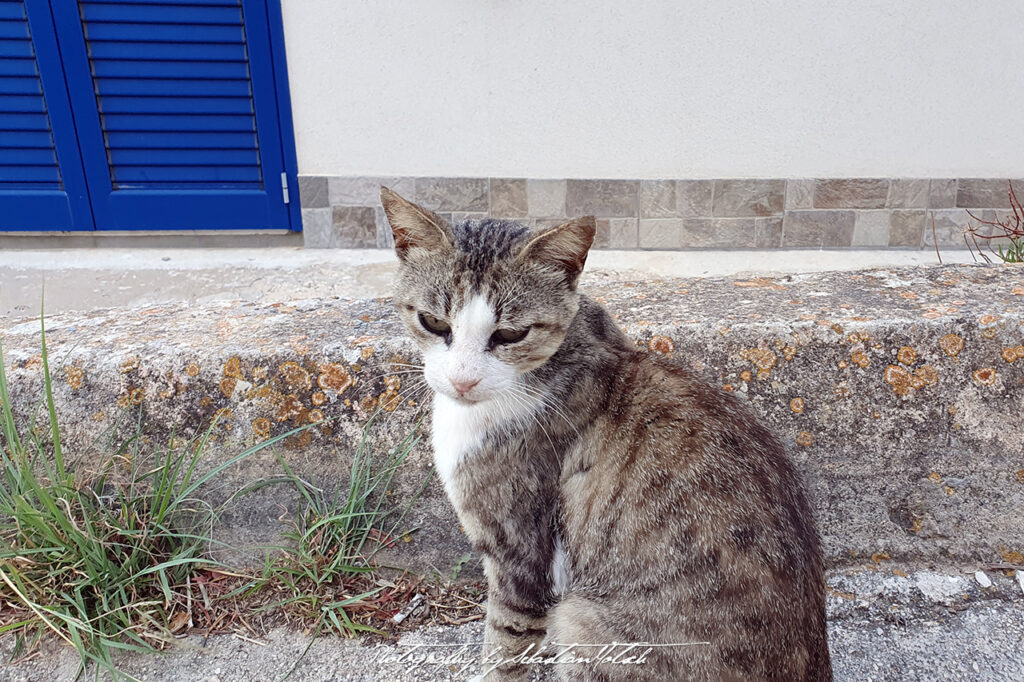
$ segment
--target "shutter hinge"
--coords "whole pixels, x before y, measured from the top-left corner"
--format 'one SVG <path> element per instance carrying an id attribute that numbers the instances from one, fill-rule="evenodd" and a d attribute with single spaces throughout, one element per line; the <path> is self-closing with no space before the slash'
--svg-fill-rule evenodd
<path id="1" fill-rule="evenodd" d="M 281 174 L 281 184 L 283 197 L 283 201 L 286 205 L 290 203 L 289 191 L 287 174 L 283 171 Z"/>

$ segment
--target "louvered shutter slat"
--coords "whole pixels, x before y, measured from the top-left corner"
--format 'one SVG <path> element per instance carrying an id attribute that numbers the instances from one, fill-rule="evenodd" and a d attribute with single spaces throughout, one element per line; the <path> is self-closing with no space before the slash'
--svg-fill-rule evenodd
<path id="1" fill-rule="evenodd" d="M 223 115 L 214 117 L 193 115 L 163 115 L 159 114 L 145 115 L 120 115 L 115 114 L 104 116 L 104 132 L 119 131 L 157 132 L 172 131 L 209 131 L 214 132 L 225 131 L 238 132 L 249 131 L 255 134 L 255 125 L 251 116 Z M 111 144 L 108 135 L 107 144 Z"/>
<path id="2" fill-rule="evenodd" d="M 225 189 L 262 188 L 263 182 L 241 1 L 201 3 L 79 2 L 113 189 L 189 187 L 202 183 Z M 180 134 L 188 132 L 203 133 L 202 138 Z M 215 139 L 224 132 L 224 140 Z"/>
<path id="3" fill-rule="evenodd" d="M 51 129 L 51 123 L 47 110 L 24 2 L 0 2 L 0 60 L 5 68 L 0 69 L 0 190 L 9 191 L 19 189 L 61 191 L 62 185 Z"/>
<path id="4" fill-rule="evenodd" d="M 219 96 L 249 98 L 251 92 L 249 82 L 241 79 L 191 80 L 157 78 L 147 79 L 118 78 L 120 79 L 98 79 L 98 87 L 109 96 L 138 96 L 149 97 L 153 96 L 200 97 Z"/>
<path id="5" fill-rule="evenodd" d="M 251 149 L 251 133 L 218 132 L 206 131 L 173 131 L 171 132 L 112 132 L 107 135 L 111 147 L 122 150 L 139 149 L 184 149 L 191 150 L 214 149 Z"/>
<path id="6" fill-rule="evenodd" d="M 246 62 L 246 53 L 245 46 L 240 44 L 201 44 L 149 43 L 114 41 L 103 41 L 93 39 L 90 51 L 93 60 L 175 61 L 201 61 Z"/>

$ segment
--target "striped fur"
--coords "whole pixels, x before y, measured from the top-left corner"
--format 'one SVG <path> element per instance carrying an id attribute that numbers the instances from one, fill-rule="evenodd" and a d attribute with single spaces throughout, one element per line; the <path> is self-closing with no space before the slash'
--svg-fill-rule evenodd
<path id="1" fill-rule="evenodd" d="M 482 554 L 489 587 L 485 641 L 512 656 L 531 645 L 657 643 L 643 665 L 587 664 L 556 667 L 564 680 L 832 680 L 824 613 L 824 581 L 819 539 L 802 485 L 781 444 L 732 395 L 711 387 L 679 365 L 636 349 L 601 306 L 576 292 L 576 282 L 593 237 L 593 220 L 580 219 L 538 234 L 511 221 L 474 221 L 439 227 L 416 216 L 429 213 L 384 190 L 382 200 L 392 226 L 403 238 L 395 308 L 424 352 L 427 381 L 436 392 L 433 443 L 446 488 L 471 541 Z M 487 328 L 530 331 L 521 341 L 493 346 L 485 341 Z M 460 343 L 460 313 L 472 301 L 477 310 L 472 343 Z M 527 679 L 527 667 L 513 662 L 489 672 L 487 680 Z M 455 323 L 446 339 L 424 327 L 420 314 Z M 480 385 L 463 394 L 453 392 L 451 381 L 468 379 L 467 373 L 479 372 Z"/>

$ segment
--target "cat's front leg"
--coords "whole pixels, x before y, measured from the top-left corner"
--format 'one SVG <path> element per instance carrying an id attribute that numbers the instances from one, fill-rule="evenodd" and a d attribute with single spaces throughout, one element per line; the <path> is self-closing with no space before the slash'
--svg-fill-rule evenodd
<path id="1" fill-rule="evenodd" d="M 543 571 L 539 575 L 526 565 L 502 565 L 485 555 L 484 565 L 488 580 L 488 595 L 483 663 L 484 676 L 480 677 L 488 682 L 508 682 L 529 679 L 530 667 L 527 660 L 539 652 L 546 634 L 546 595 L 548 587 Z"/>

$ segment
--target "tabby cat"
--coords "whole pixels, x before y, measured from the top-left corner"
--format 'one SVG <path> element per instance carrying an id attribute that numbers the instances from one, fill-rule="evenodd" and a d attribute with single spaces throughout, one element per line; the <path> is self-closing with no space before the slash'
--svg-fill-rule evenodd
<path id="1" fill-rule="evenodd" d="M 589 216 L 536 232 L 513 221 L 490 219 L 454 224 L 382 187 L 381 198 L 401 263 L 394 300 L 399 315 L 422 351 L 425 379 L 433 390 L 432 439 L 436 469 L 472 544 L 482 555 L 489 587 L 485 632 L 486 647 L 501 653 L 501 665 L 487 665 L 486 680 L 527 680 L 531 662 L 514 656 L 524 651 L 566 654 L 553 669 L 565 680 L 831 680 L 820 542 L 801 482 L 778 440 L 736 399 L 673 362 L 637 349 L 600 305 L 577 292 L 577 283 L 595 233 L 595 220 Z M 649 651 L 635 663 L 614 662 L 592 645 L 650 643 Z"/>

